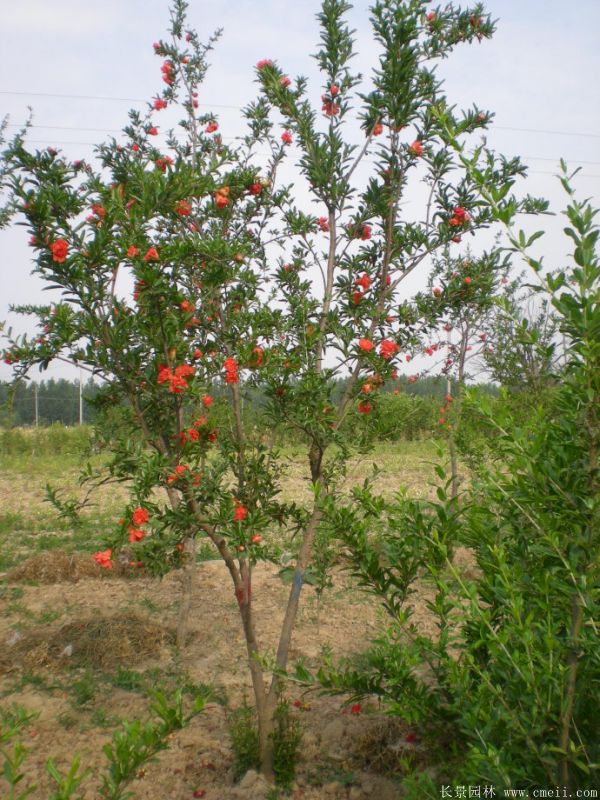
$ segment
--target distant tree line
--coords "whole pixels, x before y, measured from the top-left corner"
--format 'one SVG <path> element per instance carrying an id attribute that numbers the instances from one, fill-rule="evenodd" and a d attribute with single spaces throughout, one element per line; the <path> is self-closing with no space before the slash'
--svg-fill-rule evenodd
<path id="1" fill-rule="evenodd" d="M 2 425 L 27 426 L 36 425 L 36 395 L 37 393 L 37 416 L 39 425 L 58 423 L 69 426 L 78 424 L 80 420 L 80 382 L 63 379 L 51 379 L 38 382 L 28 381 L 20 381 L 15 385 L 8 382 L 0 382 L 0 421 Z M 82 416 L 85 423 L 94 422 L 95 411 L 90 402 L 99 393 L 100 385 L 91 380 L 82 385 Z"/>
<path id="2" fill-rule="evenodd" d="M 39 426 L 57 423 L 69 426 L 78 424 L 80 420 L 79 398 L 80 386 L 78 380 L 51 379 L 38 382 L 28 381 L 21 381 L 16 384 L 0 381 L 0 424 L 4 426 L 33 426 L 36 421 L 36 393 L 37 395 L 37 417 Z M 446 393 L 446 378 L 431 376 L 426 376 L 411 384 L 406 376 L 401 377 L 388 387 L 389 391 L 398 390 L 407 396 L 430 398 L 437 401 L 442 399 Z M 101 390 L 101 385 L 91 379 L 82 385 L 82 413 L 84 423 L 93 423 L 96 415 L 93 401 Z M 250 404 L 260 407 L 265 400 L 258 391 L 248 398 Z M 344 381 L 339 381 L 339 388 L 340 395 L 344 389 Z M 495 387 L 488 385 L 489 392 L 495 393 Z M 213 392 L 218 398 L 221 393 L 218 388 Z"/>

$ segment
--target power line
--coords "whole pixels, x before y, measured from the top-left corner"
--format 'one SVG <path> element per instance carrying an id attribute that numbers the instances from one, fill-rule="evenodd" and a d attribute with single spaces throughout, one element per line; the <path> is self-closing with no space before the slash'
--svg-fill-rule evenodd
<path id="1" fill-rule="evenodd" d="M 56 93 L 0 90 L 0 95 L 26 96 L 84 100 L 125 102 L 144 103 L 149 103 L 148 98 L 136 98 L 111 96 L 81 95 Z M 235 105 L 216 103 L 211 103 L 210 106 L 218 108 L 226 108 L 231 109 L 240 110 L 244 107 Z M 202 105 L 209 105 L 204 102 Z"/>
<path id="2" fill-rule="evenodd" d="M 72 131 L 94 132 L 107 133 L 123 133 L 123 129 L 100 128 L 94 127 L 72 126 L 44 125 L 42 124 L 33 124 L 28 127 L 34 129 Z M 565 156 L 554 157 L 524 156 L 520 157 L 526 160 L 536 160 L 557 162 Z M 591 165 L 600 165 L 600 161 L 580 160 L 565 158 L 568 162 L 573 163 Z M 232 140 L 239 139 L 242 137 L 225 136 L 220 137 L 226 140 Z M 15 123 L 11 123 L 7 127 L 23 127 Z M 40 143 L 42 140 L 31 140 L 29 141 Z M 81 144 L 90 144 L 92 143 L 81 142 Z M 73 142 L 62 142 L 71 144 Z"/>
<path id="3" fill-rule="evenodd" d="M 541 129 L 520 128 L 514 127 L 502 126 L 494 124 L 492 129 L 521 132 L 543 134 L 566 136 L 574 136 L 594 138 L 600 138 L 600 134 L 587 132 L 570 132 Z"/>
<path id="4" fill-rule="evenodd" d="M 126 97 L 87 95 L 80 95 L 59 93 L 37 92 L 5 90 L 0 90 L 0 95 L 28 96 L 57 98 L 123 102 L 133 102 L 148 103 L 148 99 Z M 532 133 L 565 136 L 576 136 L 594 138 L 600 138 L 600 133 L 596 133 L 579 131 L 560 131 L 545 129 L 535 129 L 507 126 L 503 126 L 494 124 L 492 130 L 502 130 L 526 133 Z M 224 108 L 238 110 L 242 110 L 243 106 L 229 104 L 215 103 L 203 103 L 202 105 L 207 107 Z"/>

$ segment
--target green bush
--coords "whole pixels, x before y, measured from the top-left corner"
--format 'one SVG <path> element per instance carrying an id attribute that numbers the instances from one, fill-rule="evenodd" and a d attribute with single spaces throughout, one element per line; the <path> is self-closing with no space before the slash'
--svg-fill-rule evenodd
<path id="1" fill-rule="evenodd" d="M 330 691 L 380 695 L 392 713 L 420 723 L 423 733 L 433 732 L 454 748 L 438 767 L 439 780 L 452 785 L 493 785 L 495 789 L 563 787 L 565 794 L 597 786 L 600 770 L 597 697 L 600 684 L 599 618 L 600 604 L 600 266 L 595 249 L 599 233 L 589 203 L 572 202 L 566 212 L 573 227 L 566 230 L 575 242 L 575 269 L 544 277 L 563 332 L 571 347 L 562 384 L 553 390 L 550 401 L 524 415 L 522 406 L 473 395 L 465 401 L 466 415 L 476 414 L 494 436 L 498 464 L 481 469 L 470 492 L 460 501 L 448 497 L 445 472 L 439 467 L 438 501 L 417 503 L 400 497 L 395 507 L 365 490 L 354 495 L 354 509 L 331 511 L 330 522 L 346 546 L 347 564 L 366 588 L 379 596 L 393 623 L 388 631 L 356 664 L 322 668 L 318 679 Z M 437 592 L 427 605 L 438 627 L 435 635 L 410 626 L 410 607 L 405 604 L 419 577 L 431 581 Z M 474 564 L 460 570 L 453 561 L 451 545 L 460 530 L 460 539 L 470 547 Z"/>

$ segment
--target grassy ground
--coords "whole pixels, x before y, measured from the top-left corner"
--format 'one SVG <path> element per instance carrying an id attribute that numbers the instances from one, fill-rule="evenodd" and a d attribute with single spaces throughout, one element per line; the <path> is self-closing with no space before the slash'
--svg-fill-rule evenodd
<path id="1" fill-rule="evenodd" d="M 82 497 L 83 490 L 78 481 L 79 467 L 86 452 L 84 430 L 70 438 L 66 433 L 22 432 L 4 438 L 0 477 L 0 711 L 15 702 L 40 715 L 28 733 L 31 754 L 24 768 L 24 786 L 38 783 L 31 800 L 48 800 L 50 788 L 43 766 L 47 757 L 54 757 L 64 770 L 75 752 L 95 771 L 103 768 L 102 749 L 121 717 L 144 717 L 150 688 L 185 686 L 189 697 L 210 686 L 214 696 L 203 715 L 173 740 L 171 748 L 132 785 L 134 799 L 159 800 L 204 796 L 208 800 L 233 800 L 240 796 L 231 782 L 236 769 L 229 743 L 232 711 L 250 691 L 236 603 L 221 562 L 208 560 L 210 549 L 202 548 L 188 645 L 181 653 L 172 644 L 179 603 L 179 579 L 176 573 L 160 581 L 95 569 L 90 556 L 102 544 L 104 532 L 120 517 L 127 498 L 126 487 L 110 485 L 98 490 L 77 526 L 59 516 L 44 494 L 48 481 L 64 496 Z M 402 769 L 402 764 L 419 764 L 425 757 L 420 743 L 404 723 L 388 721 L 375 706 L 366 706 L 361 718 L 350 717 L 338 698 L 315 698 L 294 712 L 303 729 L 302 755 L 293 796 L 307 800 L 322 798 L 362 800 L 375 796 L 390 800 L 400 795 L 394 778 L 372 768 L 374 748 L 384 756 L 382 741 L 389 741 L 392 758 L 385 768 Z M 343 576 L 335 575 L 333 587 L 320 598 L 307 586 L 291 655 L 316 667 L 323 646 L 339 657 L 361 650 L 385 623 L 377 607 Z M 376 488 L 390 496 L 405 485 L 413 496 L 429 496 L 437 448 L 429 441 L 379 445 L 368 455 L 358 455 L 350 462 L 344 488 L 363 482 L 377 464 Z M 278 577 L 275 565 L 258 565 L 253 590 L 257 599 L 257 628 L 266 653 L 274 646 L 288 589 Z M 297 448 L 287 448 L 281 486 L 284 498 L 299 502 L 309 497 L 303 453 Z M 82 798 L 96 800 L 96 787 L 91 777 L 83 784 Z M 14 571 L 37 557 L 40 565 L 20 579 Z M 415 619 L 427 624 L 424 596 L 417 600 Z M 92 465 L 102 467 L 103 456 L 91 454 Z"/>

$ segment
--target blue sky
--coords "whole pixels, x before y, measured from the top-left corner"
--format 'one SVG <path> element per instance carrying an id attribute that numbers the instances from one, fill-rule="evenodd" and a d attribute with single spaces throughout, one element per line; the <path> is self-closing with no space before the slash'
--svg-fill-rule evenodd
<path id="1" fill-rule="evenodd" d="M 474 102 L 497 113 L 494 126 L 488 136 L 488 144 L 508 155 L 519 154 L 531 167 L 528 192 L 548 197 L 557 212 L 562 208 L 563 195 L 554 176 L 560 156 L 583 169 L 576 182 L 582 196 L 600 196 L 600 107 L 597 77 L 600 73 L 600 0 L 573 0 L 568 4 L 554 0 L 489 0 L 486 7 L 499 24 L 493 41 L 460 48 L 439 66 L 450 102 L 465 106 Z M 91 156 L 91 144 L 125 124 L 131 104 L 115 98 L 149 99 L 160 90 L 160 60 L 153 55 L 152 43 L 166 31 L 167 3 L 162 0 L 106 0 L 98 5 L 74 0 L 22 0 L 3 9 L 0 37 L 0 117 L 9 113 L 14 126 L 25 118 L 28 105 L 33 108 L 35 125 L 29 137 L 33 146 L 57 145 L 71 159 Z M 302 73 L 313 79 L 316 102 L 321 92 L 312 58 L 318 33 L 315 17 L 320 5 L 314 0 L 268 0 L 258 3 L 251 0 L 191 0 L 190 23 L 204 38 L 220 26 L 225 30 L 211 57 L 212 67 L 199 99 L 217 112 L 224 137 L 238 135 L 242 130 L 238 107 L 254 98 L 253 66 L 259 58 L 276 58 L 291 76 Z M 48 301 L 38 280 L 31 276 L 26 230 L 18 226 L 0 233 L 0 316 L 22 331 L 24 324 L 6 312 L 9 303 Z M 377 55 L 368 24 L 368 3 L 357 2 L 350 16 L 357 40 L 356 69 L 367 74 Z M 539 248 L 551 261 L 565 256 L 560 216 L 546 221 L 549 229 Z M 56 367 L 47 376 L 71 374 L 66 367 Z M 11 371 L 2 364 L 0 378 L 7 379 Z M 76 95 L 112 98 L 107 100 L 84 99 Z M 71 95 L 67 97 L 48 97 L 43 94 Z"/>

